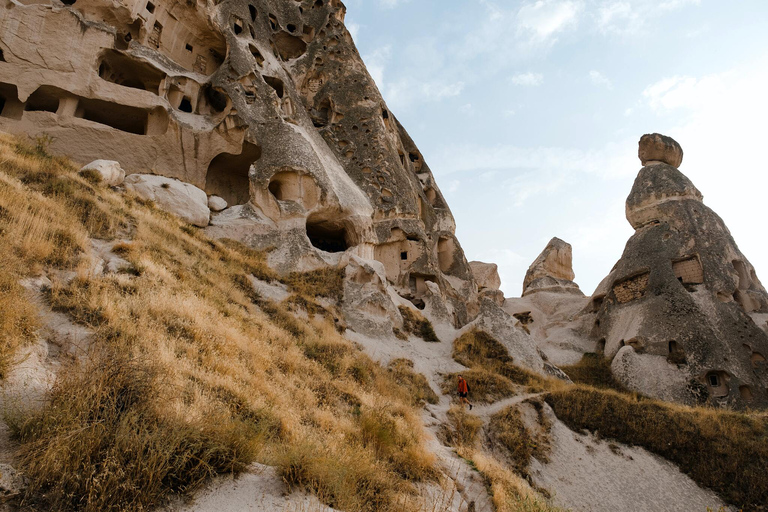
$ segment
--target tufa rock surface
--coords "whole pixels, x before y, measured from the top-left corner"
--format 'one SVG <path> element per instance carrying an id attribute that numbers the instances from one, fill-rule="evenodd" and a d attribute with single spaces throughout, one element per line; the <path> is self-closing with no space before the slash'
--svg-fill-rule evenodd
<path id="1" fill-rule="evenodd" d="M 586 309 L 594 312 L 593 340 L 613 361 L 612 369 L 615 376 L 630 388 L 652 396 L 687 403 L 709 403 L 738 408 L 768 406 L 768 367 L 765 362 L 768 351 L 768 337 L 765 331 L 768 318 L 768 297 L 751 264 L 740 251 L 722 219 L 702 202 L 702 196 L 689 179 L 670 164 L 661 163 L 642 167 L 627 200 L 627 217 L 636 231 L 627 243 L 621 258 L 599 286 Z M 661 137 L 667 147 L 678 147 L 669 137 Z"/>
<path id="2" fill-rule="evenodd" d="M 644 166 L 653 165 L 659 163 L 664 163 L 673 167 L 677 168 L 681 165 L 683 158 L 683 151 L 680 145 L 672 138 L 656 133 L 643 135 L 639 142 L 638 156 Z"/>
<path id="3" fill-rule="evenodd" d="M 122 184 L 125 178 L 126 173 L 120 166 L 119 162 L 106 160 L 95 160 L 82 168 L 81 171 L 94 171 L 98 173 L 104 183 L 111 186 L 116 186 Z"/>
<path id="4" fill-rule="evenodd" d="M 235 239 L 257 249 L 269 250 L 268 263 L 280 273 L 350 266 L 345 273 L 345 301 L 349 330 L 389 336 L 401 320 L 395 305 L 400 299 L 438 315 L 457 330 L 487 314 L 498 315 L 504 297 L 498 289 L 479 290 L 455 233 L 455 221 L 422 153 L 381 97 L 344 24 L 346 9 L 340 0 L 254 0 L 212 1 L 80 0 L 66 4 L 45 0 L 30 5 L 12 2 L 0 6 L 0 36 L 4 56 L 0 64 L 0 95 L 3 100 L 0 130 L 47 139 L 50 150 L 84 163 L 103 157 L 139 174 L 126 177 L 126 187 L 207 231 L 208 236 Z M 527 334 L 518 339 L 534 368 L 544 366 Z M 481 306 L 487 298 L 496 303 L 497 309 Z"/>
<path id="5" fill-rule="evenodd" d="M 160 176 L 137 174 L 131 174 L 125 178 L 124 182 L 126 189 L 134 193 L 141 198 L 155 202 L 158 207 L 176 215 L 186 222 L 201 227 L 208 226 L 210 214 L 208 206 L 208 199 L 204 191 L 190 184 Z"/>
<path id="6" fill-rule="evenodd" d="M 471 271 L 478 285 L 479 289 L 495 290 L 499 290 L 501 284 L 501 280 L 498 273 L 498 266 L 493 263 L 486 263 L 478 261 L 471 261 L 469 263 Z"/>
<path id="7" fill-rule="evenodd" d="M 554 289 L 571 290 L 580 294 L 579 286 L 572 281 L 575 277 L 572 267 L 572 250 L 571 245 L 556 237 L 550 241 L 542 252 L 530 266 L 524 279 L 523 288 L 523 296 L 544 289 Z"/>

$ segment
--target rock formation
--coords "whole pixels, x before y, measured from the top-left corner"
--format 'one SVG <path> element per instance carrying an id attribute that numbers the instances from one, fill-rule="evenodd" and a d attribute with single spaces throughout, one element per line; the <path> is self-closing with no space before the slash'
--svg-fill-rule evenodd
<path id="1" fill-rule="evenodd" d="M 629 387 L 652 396 L 688 403 L 708 401 L 735 407 L 765 407 L 768 403 L 768 368 L 764 359 L 768 353 L 768 337 L 765 332 L 768 315 L 768 297 L 751 264 L 739 250 L 723 221 L 702 202 L 702 195 L 688 178 L 675 167 L 682 161 L 682 148 L 670 138 L 655 134 L 642 136 L 638 155 L 645 165 L 639 172 L 626 203 L 626 217 L 636 232 L 628 241 L 621 258 L 593 295 L 590 310 L 596 312 L 593 335 L 598 341 L 598 348 L 613 360 L 612 371 L 619 380 Z"/>
<path id="2" fill-rule="evenodd" d="M 550 290 L 559 289 L 581 294 L 578 285 L 573 282 L 575 275 L 572 268 L 572 250 L 571 245 L 555 237 L 548 244 L 542 252 L 531 265 L 526 274 L 523 285 L 523 296 L 544 289 Z"/>
<path id="3" fill-rule="evenodd" d="M 385 103 L 365 67 L 344 24 L 346 7 L 338 0 L 240 0 L 231 2 L 156 0 L 79 0 L 62 3 L 54 1 L 25 5 L 14 1 L 3 5 L 0 24 L 0 130 L 26 134 L 81 163 L 107 158 L 136 174 L 126 177 L 124 187 L 206 230 L 210 236 L 233 238 L 259 249 L 269 249 L 269 264 L 281 272 L 354 264 L 346 273 L 351 328 L 380 334 L 403 322 L 393 301 L 405 300 L 409 307 L 424 308 L 431 300 L 454 328 L 461 328 L 481 316 L 503 314 L 498 286 L 484 282 L 481 294 L 455 234 L 455 221 L 421 153 Z M 535 353 L 532 342 L 523 332 L 523 341 Z"/>
<path id="4" fill-rule="evenodd" d="M 558 238 L 553 238 L 530 266 L 525 276 L 522 298 L 506 298 L 502 308 L 508 313 L 518 319 L 519 326 L 529 332 L 549 361 L 557 365 L 575 364 L 584 353 L 592 351 L 595 342 L 589 339 L 591 320 L 584 319 L 581 313 L 589 301 L 573 280 L 575 276 L 572 266 L 572 250 L 571 245 Z"/>

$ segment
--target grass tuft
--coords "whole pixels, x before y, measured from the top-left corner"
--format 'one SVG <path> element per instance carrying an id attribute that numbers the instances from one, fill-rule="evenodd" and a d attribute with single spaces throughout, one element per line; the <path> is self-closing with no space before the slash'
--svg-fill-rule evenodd
<path id="1" fill-rule="evenodd" d="M 412 334 L 428 342 L 440 342 L 430 321 L 420 314 L 405 306 L 399 306 L 398 308 L 403 318 L 405 332 Z"/>
<path id="2" fill-rule="evenodd" d="M 606 389 L 612 389 L 618 391 L 627 391 L 627 389 L 615 379 L 612 373 L 610 363 L 610 359 L 606 358 L 601 354 L 593 353 L 585 353 L 580 361 L 574 365 L 566 366 L 561 366 L 560 369 L 575 383 L 584 384 Z"/>
<path id="3" fill-rule="evenodd" d="M 439 397 L 432 389 L 424 375 L 414 372 L 414 367 L 413 362 L 407 359 L 395 359 L 388 364 L 388 369 L 393 380 L 407 388 L 413 405 L 422 405 L 423 403 L 436 404 L 439 402 Z"/>

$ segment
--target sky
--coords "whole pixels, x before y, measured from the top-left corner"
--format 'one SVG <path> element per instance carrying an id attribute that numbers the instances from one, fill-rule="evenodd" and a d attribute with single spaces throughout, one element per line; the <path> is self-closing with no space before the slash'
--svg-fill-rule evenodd
<path id="1" fill-rule="evenodd" d="M 468 259 L 497 263 L 505 296 L 520 296 L 525 271 L 554 235 L 572 244 L 576 281 L 588 296 L 618 260 L 633 230 L 625 219 L 624 204 L 641 165 L 637 157 L 637 142 L 642 134 L 658 132 L 675 138 L 685 150 L 681 169 L 703 193 L 705 203 L 723 218 L 740 248 L 768 285 L 768 239 L 765 235 L 768 176 L 765 154 L 768 137 L 768 4 L 765 0 L 446 0 L 346 0 L 346 23 L 364 60 L 390 108 L 417 143 L 457 221 L 457 236 Z"/>

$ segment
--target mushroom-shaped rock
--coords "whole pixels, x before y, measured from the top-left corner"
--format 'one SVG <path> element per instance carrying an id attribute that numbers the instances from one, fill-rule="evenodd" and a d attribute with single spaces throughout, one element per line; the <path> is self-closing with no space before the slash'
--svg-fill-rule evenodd
<path id="1" fill-rule="evenodd" d="M 207 195 L 204 191 L 193 185 L 161 176 L 140 174 L 133 174 L 125 177 L 125 187 L 143 199 L 153 201 L 160 208 L 176 215 L 185 221 L 197 226 L 204 227 L 208 225 L 210 218 L 210 212 Z"/>
<path id="2" fill-rule="evenodd" d="M 107 160 L 95 160 L 82 168 L 80 172 L 87 171 L 92 171 L 98 173 L 103 183 L 112 186 L 116 186 L 122 184 L 125 178 L 125 172 L 117 161 Z"/>
<path id="3" fill-rule="evenodd" d="M 498 272 L 498 266 L 493 263 L 488 263 L 477 261 L 471 261 L 469 264 L 471 271 L 480 289 L 499 290 L 501 282 Z"/>
<path id="4" fill-rule="evenodd" d="M 683 151 L 680 145 L 672 138 L 656 133 L 652 134 L 646 134 L 642 136 L 639 142 L 638 156 L 644 166 L 659 164 L 664 163 L 676 168 L 681 165 L 683 158 Z"/>
<path id="5" fill-rule="evenodd" d="M 216 195 L 211 195 L 208 199 L 208 206 L 211 211 L 215 212 L 219 212 L 227 208 L 228 204 L 226 200 Z"/>
<path id="6" fill-rule="evenodd" d="M 578 286 L 573 281 L 575 275 L 572 268 L 572 250 L 571 245 L 556 237 L 550 241 L 542 252 L 530 266 L 525 277 L 523 287 L 523 295 L 540 289 L 563 288 L 574 288 L 578 291 Z"/>
<path id="7" fill-rule="evenodd" d="M 675 168 L 666 164 L 643 167 L 638 174 L 626 202 L 626 216 L 633 228 L 637 229 L 653 222 L 666 220 L 673 213 L 673 203 L 686 200 L 702 201 L 703 197 L 701 193 L 685 175 Z"/>
<path id="8" fill-rule="evenodd" d="M 713 405 L 740 408 L 768 408 L 768 394 L 751 392 L 768 388 L 768 375 L 755 367 L 751 359 L 753 353 L 768 354 L 768 337 L 763 327 L 768 317 L 768 295 L 751 264 L 741 252 L 722 219 L 706 205 L 693 183 L 677 169 L 666 163 L 657 163 L 640 169 L 626 204 L 627 218 L 635 229 L 617 263 L 595 293 L 588 309 L 594 317 L 588 325 L 600 351 L 612 360 L 612 371 L 615 378 L 629 388 L 650 396 L 692 404 L 708 401 Z"/>

